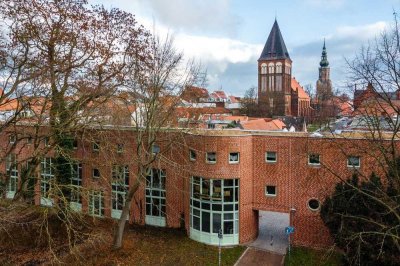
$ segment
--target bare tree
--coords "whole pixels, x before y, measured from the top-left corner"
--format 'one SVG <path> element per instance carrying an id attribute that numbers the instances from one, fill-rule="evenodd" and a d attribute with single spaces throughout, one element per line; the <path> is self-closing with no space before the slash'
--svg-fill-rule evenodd
<path id="1" fill-rule="evenodd" d="M 18 157 L 20 180 L 16 182 L 18 189 L 14 199 L 24 198 L 25 192 L 32 192 L 40 187 L 42 196 L 51 199 L 56 215 L 67 229 L 71 247 L 75 238 L 80 236 L 74 223 L 84 221 L 76 219 L 77 213 L 71 211 L 69 204 L 73 192 L 72 175 L 73 165 L 77 162 L 73 151 L 74 139 L 80 136 L 88 136 L 82 134 L 87 128 L 100 127 L 109 122 L 107 116 L 100 115 L 105 103 L 114 96 L 118 89 L 129 85 L 128 81 L 151 62 L 149 34 L 143 27 L 138 26 L 132 14 L 116 9 L 107 10 L 101 6 L 89 6 L 86 0 L 53 1 L 49 0 L 24 0 L 20 1 L 0 1 L 0 8 L 4 37 L 0 43 L 0 61 L 3 89 L 0 95 L 0 103 L 7 105 L 6 98 L 18 102 L 13 114 L 25 112 L 24 121 L 13 119 L 3 129 L 8 135 L 17 137 L 9 151 Z M 43 234 L 48 235 L 50 249 L 54 243 L 51 240 L 54 232 L 45 229 Z M 47 224 L 48 216 L 43 216 L 43 224 Z M 17 169 L 14 162 L 8 169 Z M 29 162 L 25 168 L 21 166 L 22 162 Z M 26 153 L 28 140 L 30 147 Z M 47 176 L 43 175 L 43 171 L 48 172 Z"/>
<path id="2" fill-rule="evenodd" d="M 136 108 L 132 115 L 132 120 L 133 126 L 132 130 L 136 139 L 134 145 L 135 154 L 134 158 L 137 172 L 135 174 L 134 180 L 127 192 L 121 216 L 119 220 L 114 235 L 113 246 L 116 250 L 122 246 L 122 242 L 124 229 L 134 195 L 151 171 L 151 167 L 154 162 L 163 158 L 163 154 L 172 146 L 177 142 L 180 142 L 180 134 L 184 131 L 183 129 L 167 130 L 176 127 L 177 123 L 175 115 L 175 110 L 180 101 L 180 96 L 186 86 L 199 84 L 204 81 L 204 76 L 199 65 L 194 63 L 193 60 L 185 61 L 182 53 L 178 52 L 173 45 L 173 40 L 168 35 L 165 40 L 155 37 L 151 45 L 151 62 L 146 68 L 135 72 L 127 89 L 132 98 L 136 99 L 135 104 Z"/>
<path id="3" fill-rule="evenodd" d="M 346 156 L 350 156 L 348 164 L 359 165 L 360 155 L 366 164 L 374 169 L 372 175 L 364 175 L 357 170 L 353 179 L 337 172 L 332 167 L 328 170 L 337 177 L 341 183 L 337 188 L 335 193 L 325 204 L 324 212 L 328 214 L 323 217 L 336 238 L 337 244 L 347 252 L 349 263 L 353 264 L 374 265 L 378 263 L 389 265 L 395 265 L 399 263 L 398 256 L 400 249 L 399 225 L 400 221 L 400 205 L 399 128 L 400 100 L 399 96 L 400 82 L 399 68 L 400 64 L 400 35 L 396 13 L 393 26 L 385 31 L 366 47 L 363 47 L 353 60 L 348 60 L 350 78 L 351 82 L 363 86 L 366 90 L 357 92 L 355 100 L 356 108 L 351 126 L 353 133 L 361 136 L 364 140 L 353 140 L 349 138 L 344 147 L 339 140 L 336 144 Z"/>

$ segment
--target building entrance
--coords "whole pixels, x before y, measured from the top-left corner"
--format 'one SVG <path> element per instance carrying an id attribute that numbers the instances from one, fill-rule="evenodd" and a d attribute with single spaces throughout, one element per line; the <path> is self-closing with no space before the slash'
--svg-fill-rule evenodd
<path id="1" fill-rule="evenodd" d="M 289 213 L 285 213 L 266 211 L 259 211 L 259 220 L 258 231 L 259 229 L 258 237 L 255 241 L 250 244 L 250 246 L 255 247 L 261 249 L 267 250 L 281 254 L 285 254 L 288 246 L 288 238 L 285 233 L 285 229 L 288 225 L 289 227 L 290 219 Z"/>

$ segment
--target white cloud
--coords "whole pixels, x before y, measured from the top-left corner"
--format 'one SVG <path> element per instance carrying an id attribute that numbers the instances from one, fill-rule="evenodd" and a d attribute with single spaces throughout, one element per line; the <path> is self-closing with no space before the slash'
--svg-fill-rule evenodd
<path id="1" fill-rule="evenodd" d="M 384 30 L 388 25 L 389 24 L 383 21 L 380 21 L 375 23 L 371 24 L 356 26 L 344 26 L 337 28 L 336 32 L 330 37 L 335 38 L 345 39 L 349 38 L 355 38 L 365 40 L 373 38 L 378 34 Z"/>
<path id="2" fill-rule="evenodd" d="M 199 0 L 195 1 L 181 0 L 131 0 L 131 5 L 135 5 L 135 13 L 137 14 L 141 13 L 151 17 L 151 16 L 156 17 L 158 21 L 168 27 L 173 28 L 178 30 L 214 33 L 226 33 L 233 36 L 240 21 L 240 18 L 236 15 L 232 13 L 231 6 L 231 0 Z"/>

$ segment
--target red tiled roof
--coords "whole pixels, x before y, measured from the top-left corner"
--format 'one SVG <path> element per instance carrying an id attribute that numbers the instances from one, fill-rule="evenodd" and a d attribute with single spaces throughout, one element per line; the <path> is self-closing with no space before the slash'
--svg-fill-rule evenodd
<path id="1" fill-rule="evenodd" d="M 293 91 L 297 91 L 298 95 L 299 98 L 306 99 L 310 99 L 309 95 L 305 92 L 303 88 L 295 78 L 293 77 L 291 80 L 291 87 Z"/>
<path id="2" fill-rule="evenodd" d="M 250 121 L 241 122 L 241 126 L 246 130 L 260 130 L 277 131 L 281 130 L 286 126 L 283 122 L 278 119 L 271 120 L 262 118 L 258 118 L 260 119 L 248 120 Z"/>

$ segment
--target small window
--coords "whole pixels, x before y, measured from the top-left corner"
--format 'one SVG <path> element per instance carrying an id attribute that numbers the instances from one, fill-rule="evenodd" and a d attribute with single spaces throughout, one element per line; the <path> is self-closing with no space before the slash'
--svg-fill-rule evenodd
<path id="1" fill-rule="evenodd" d="M 160 153 L 160 146 L 156 145 L 158 144 L 153 144 L 152 147 L 152 152 L 153 154 L 157 154 Z"/>
<path id="2" fill-rule="evenodd" d="M 320 165 L 320 155 L 318 154 L 309 154 L 308 159 L 308 164 L 313 165 Z"/>
<path id="3" fill-rule="evenodd" d="M 10 144 L 14 144 L 16 141 L 16 135 L 10 135 L 9 138 L 9 142 Z"/>
<path id="4" fill-rule="evenodd" d="M 95 168 L 93 168 L 93 178 L 100 178 L 100 173 L 99 169 Z"/>
<path id="5" fill-rule="evenodd" d="M 123 153 L 124 145 L 122 144 L 117 144 L 117 153 Z"/>
<path id="6" fill-rule="evenodd" d="M 314 211 L 318 211 L 320 208 L 320 202 L 316 199 L 310 199 L 308 202 L 308 206 L 310 210 Z"/>
<path id="7" fill-rule="evenodd" d="M 100 149 L 100 143 L 98 142 L 93 142 L 93 151 L 99 151 Z"/>
<path id="8" fill-rule="evenodd" d="M 206 163 L 215 164 L 216 162 L 216 153 L 214 152 L 207 152 L 206 155 Z"/>
<path id="9" fill-rule="evenodd" d="M 47 147 L 51 146 L 50 145 L 50 138 L 49 137 L 45 137 L 44 140 L 44 145 Z"/>
<path id="10" fill-rule="evenodd" d="M 32 136 L 28 136 L 27 139 L 27 144 L 32 144 L 33 140 Z"/>
<path id="11" fill-rule="evenodd" d="M 360 166 L 360 157 L 356 156 L 349 156 L 347 160 L 347 166 L 350 167 L 359 168 Z"/>
<path id="12" fill-rule="evenodd" d="M 78 149 L 78 141 L 79 140 L 75 139 L 73 141 L 73 149 Z"/>
<path id="13" fill-rule="evenodd" d="M 265 155 L 265 158 L 266 162 L 276 162 L 277 160 L 277 153 L 272 151 L 267 151 Z"/>
<path id="14" fill-rule="evenodd" d="M 196 159 L 196 152 L 195 151 L 190 149 L 189 152 L 189 157 L 191 161 L 195 161 Z"/>
<path id="15" fill-rule="evenodd" d="M 268 196 L 276 196 L 276 186 L 267 185 L 265 188 L 265 195 Z"/>
<path id="16" fill-rule="evenodd" d="M 239 153 L 237 152 L 232 152 L 230 153 L 229 154 L 229 163 L 232 164 L 239 163 Z"/>

